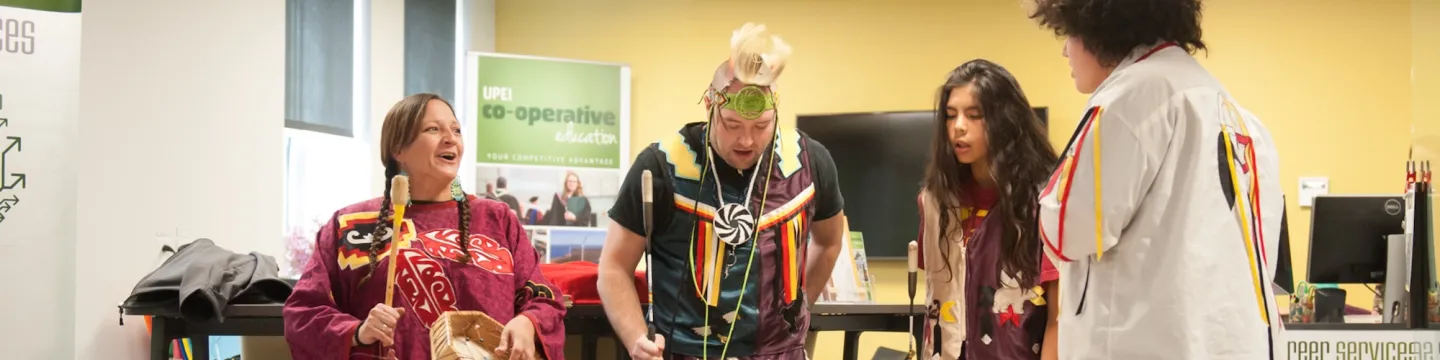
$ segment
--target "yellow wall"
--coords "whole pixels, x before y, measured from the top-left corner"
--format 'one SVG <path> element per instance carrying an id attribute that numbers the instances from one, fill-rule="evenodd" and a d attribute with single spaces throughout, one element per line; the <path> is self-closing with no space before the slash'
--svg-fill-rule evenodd
<path id="1" fill-rule="evenodd" d="M 709 1 L 610 0 L 602 1 L 509 0 L 496 2 L 496 45 L 499 52 L 629 63 L 634 68 L 632 150 L 636 151 L 660 136 L 676 130 L 682 123 L 705 120 L 698 100 L 714 69 L 725 58 L 730 32 L 746 21 L 765 23 L 793 45 L 796 53 L 781 82 L 782 126 L 792 126 L 795 114 L 929 109 L 936 88 L 950 69 L 969 59 L 984 57 L 1006 66 L 1016 75 L 1034 105 L 1051 107 L 1052 141 L 1063 147 L 1087 98 L 1074 91 L 1058 40 L 1026 18 L 1016 1 Z M 1391 193 L 1399 191 L 1411 132 L 1411 4 L 1397 1 L 1316 0 L 1297 4 L 1291 0 L 1206 1 L 1205 38 L 1212 49 L 1202 60 L 1243 104 L 1264 120 L 1279 146 L 1283 187 L 1293 198 L 1299 176 L 1329 176 L 1332 193 Z M 1309 215 L 1291 200 L 1290 211 L 1296 279 L 1303 279 L 1308 251 Z M 883 302 L 904 303 L 904 273 L 898 265 L 876 262 L 877 289 L 894 290 L 896 294 L 880 296 Z M 869 356 L 878 344 L 905 349 L 904 334 L 872 334 L 864 337 L 861 353 Z M 818 359 L 838 358 L 839 334 L 823 335 Z M 1351 303 L 1367 307 L 1372 300 L 1359 286 L 1351 289 Z"/>
<path id="2" fill-rule="evenodd" d="M 1410 148 L 1411 127 L 1410 74 L 1411 61 L 1410 4 L 1399 2 L 1314 1 L 1298 7 L 1292 1 L 1267 1 L 1207 2 L 1206 36 L 1213 49 L 1204 63 L 1242 103 L 1262 118 L 1277 142 L 1281 158 L 1281 186 L 1292 199 L 1288 202 L 1295 278 L 1303 281 L 1308 264 L 1309 210 L 1299 208 L 1295 200 L 1298 176 L 1328 176 L 1331 194 L 1376 194 L 1401 192 L 1404 179 L 1403 167 Z M 1346 284 L 1349 304 L 1370 309 L 1374 295 L 1363 286 Z"/>
<path id="3" fill-rule="evenodd" d="M 1414 121 L 1415 159 L 1432 161 L 1432 166 L 1440 166 L 1440 0 L 1414 0 L 1412 3 L 1413 51 L 1412 55 L 1414 67 L 1412 100 L 1414 112 Z"/>
<path id="4" fill-rule="evenodd" d="M 1440 166 L 1440 0 L 1412 0 L 1412 54 L 1413 74 L 1412 83 L 1413 133 L 1414 159 L 1418 161 L 1430 161 L 1432 168 Z M 1432 224 L 1440 224 L 1440 211 L 1434 214 Z M 1440 256 L 1440 246 L 1435 246 L 1435 253 Z M 1440 199 L 1432 197 L 1432 202 Z"/>

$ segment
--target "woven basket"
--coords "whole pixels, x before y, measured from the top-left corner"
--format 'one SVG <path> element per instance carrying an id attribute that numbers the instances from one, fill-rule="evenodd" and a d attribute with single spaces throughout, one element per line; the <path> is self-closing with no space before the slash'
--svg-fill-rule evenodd
<path id="1" fill-rule="evenodd" d="M 441 315 L 431 327 L 432 359 L 437 360 L 485 360 L 498 359 L 495 355 L 495 349 L 499 346 L 503 327 L 500 323 L 479 311 L 450 311 Z"/>

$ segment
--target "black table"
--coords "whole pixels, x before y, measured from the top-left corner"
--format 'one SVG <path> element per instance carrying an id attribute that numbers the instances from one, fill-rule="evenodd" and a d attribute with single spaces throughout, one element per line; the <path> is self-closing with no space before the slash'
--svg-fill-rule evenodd
<path id="1" fill-rule="evenodd" d="M 232 305 L 224 309 L 225 322 L 189 322 L 176 317 L 154 316 L 152 321 L 151 360 L 168 360 L 169 342 L 179 338 L 190 338 L 194 348 L 204 350 L 195 352 L 195 360 L 208 360 L 208 336 L 284 336 L 282 316 L 282 304 Z M 909 306 L 881 304 L 817 304 L 811 308 L 811 331 L 841 331 L 845 332 L 843 360 L 858 360 L 859 337 L 862 332 L 907 332 L 911 330 Z M 601 307 L 597 305 L 577 305 L 568 309 L 565 321 L 567 334 L 581 336 L 581 360 L 595 360 L 598 339 L 602 336 L 613 337 L 613 331 Z M 914 309 L 916 349 L 921 347 L 924 307 L 917 304 Z M 629 359 L 623 346 L 617 346 L 617 359 Z M 132 311 L 125 315 L 156 315 L 142 311 Z"/>

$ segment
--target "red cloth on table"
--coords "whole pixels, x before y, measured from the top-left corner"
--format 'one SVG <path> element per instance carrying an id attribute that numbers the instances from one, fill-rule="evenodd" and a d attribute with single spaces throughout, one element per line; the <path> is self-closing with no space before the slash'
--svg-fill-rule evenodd
<path id="1" fill-rule="evenodd" d="M 574 305 L 596 305 L 601 303 L 597 288 L 598 274 L 598 263 L 583 261 L 572 261 L 558 264 L 541 264 L 540 269 L 544 278 L 559 288 L 563 295 L 569 296 Z M 635 278 L 636 291 L 642 304 L 651 302 L 647 289 L 647 283 L 644 271 L 635 271 Z"/>

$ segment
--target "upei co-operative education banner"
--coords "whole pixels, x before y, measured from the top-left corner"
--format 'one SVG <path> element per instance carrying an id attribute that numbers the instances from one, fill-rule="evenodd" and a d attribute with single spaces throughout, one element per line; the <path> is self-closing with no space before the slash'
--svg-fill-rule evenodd
<path id="1" fill-rule="evenodd" d="M 545 262 L 597 261 L 610 218 L 604 213 L 617 201 L 620 184 L 631 160 L 629 152 L 630 102 L 630 68 L 626 65 L 577 60 L 472 52 L 467 57 L 465 121 L 473 124 L 473 144 L 467 149 L 474 158 L 477 193 L 507 204 L 527 230 L 527 237 Z"/>
<path id="2" fill-rule="evenodd" d="M 628 161 L 630 68 L 626 65 L 562 59 L 555 59 L 475 52 L 469 55 L 467 77 L 474 102 L 468 109 L 476 127 L 475 159 L 478 163 L 500 165 L 533 165 L 609 169 L 621 169 Z"/>

